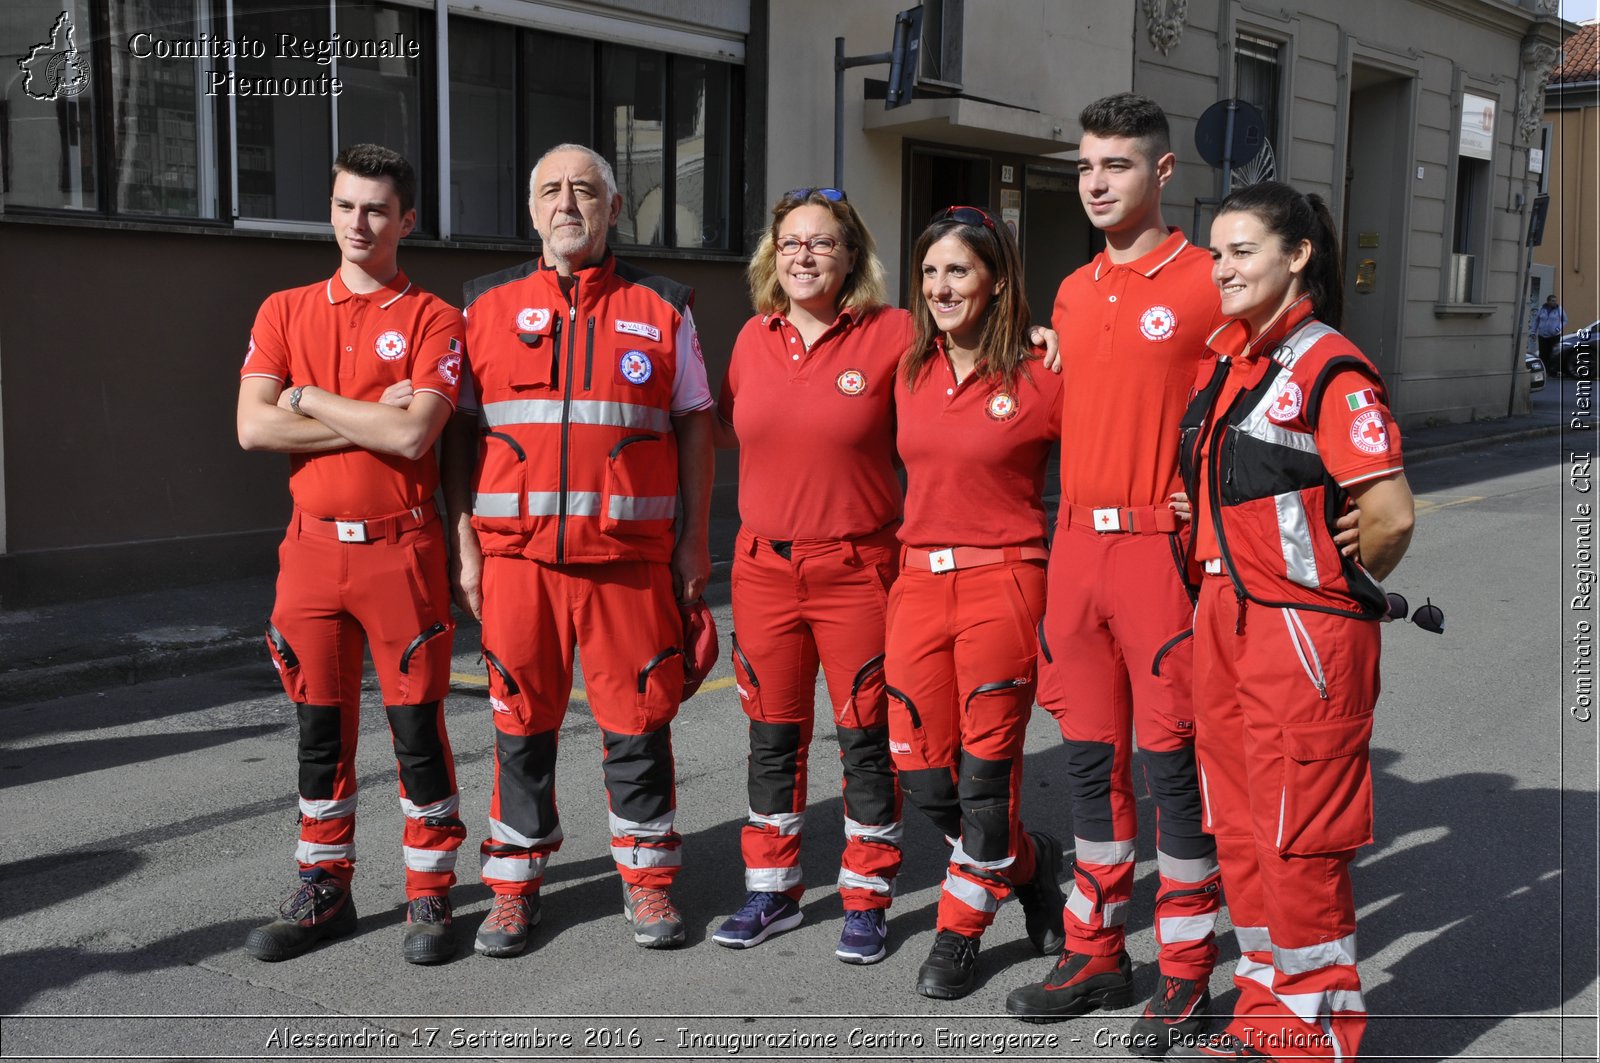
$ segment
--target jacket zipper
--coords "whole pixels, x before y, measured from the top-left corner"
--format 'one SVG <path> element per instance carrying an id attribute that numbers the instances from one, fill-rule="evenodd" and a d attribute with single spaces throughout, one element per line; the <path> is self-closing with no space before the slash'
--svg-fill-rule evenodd
<path id="1" fill-rule="evenodd" d="M 561 425 L 560 460 L 558 491 L 558 523 L 555 550 L 555 563 L 565 562 L 565 526 L 567 518 L 567 499 L 569 479 L 570 413 L 573 395 L 572 376 L 574 368 L 576 333 L 575 327 L 578 298 L 578 279 L 574 276 L 570 296 L 567 336 L 567 355 L 563 380 L 563 401 Z"/>
<path id="2" fill-rule="evenodd" d="M 586 359 L 585 358 L 584 389 L 587 393 L 591 389 L 594 349 L 595 318 L 591 316 L 587 320 Z"/>

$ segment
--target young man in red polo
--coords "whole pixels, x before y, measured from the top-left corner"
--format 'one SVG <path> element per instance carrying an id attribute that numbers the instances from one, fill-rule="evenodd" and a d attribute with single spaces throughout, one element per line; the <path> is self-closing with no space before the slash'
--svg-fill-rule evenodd
<path id="1" fill-rule="evenodd" d="M 373 144 L 343 150 L 334 163 L 330 221 L 342 261 L 331 278 L 271 295 L 258 312 L 241 375 L 236 428 L 243 449 L 289 453 L 293 514 L 281 548 L 276 600 L 266 634 L 272 660 L 298 713 L 299 881 L 275 920 L 250 932 L 245 950 L 264 962 L 290 959 L 322 940 L 350 933 L 357 923 L 350 887 L 354 867 L 355 759 L 364 647 L 374 661 L 397 757 L 408 906 L 402 954 L 413 963 L 441 963 L 455 953 L 449 901 L 457 850 L 465 833 L 443 711 L 449 680 L 452 626 L 443 529 L 433 497 L 440 481 L 433 446 L 456 403 L 464 331 L 459 311 L 413 285 L 397 266 L 397 244 L 415 225 L 413 169 L 403 157 Z"/>

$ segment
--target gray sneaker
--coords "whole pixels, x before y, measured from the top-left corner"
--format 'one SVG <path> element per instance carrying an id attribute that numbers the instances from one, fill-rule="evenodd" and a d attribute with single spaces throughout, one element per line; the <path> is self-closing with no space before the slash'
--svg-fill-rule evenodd
<path id="1" fill-rule="evenodd" d="M 475 937 L 474 949 L 477 953 L 492 957 L 511 957 L 520 954 L 527 946 L 531 931 L 540 922 L 541 906 L 538 894 L 528 896 L 497 894 L 493 907 L 481 925 Z"/>
<path id="2" fill-rule="evenodd" d="M 685 930 L 681 916 L 665 888 L 636 885 L 624 882 L 624 917 L 631 926 L 635 943 L 646 948 L 673 948 L 685 942 Z"/>

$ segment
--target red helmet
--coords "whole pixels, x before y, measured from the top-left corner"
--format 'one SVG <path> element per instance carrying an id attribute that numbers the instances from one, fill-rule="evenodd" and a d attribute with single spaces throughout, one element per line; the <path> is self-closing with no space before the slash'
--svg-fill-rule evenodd
<path id="1" fill-rule="evenodd" d="M 716 663 L 719 653 L 718 639 L 713 613 L 701 598 L 679 608 L 683 623 L 684 677 L 682 700 L 687 700 L 697 691 Z"/>

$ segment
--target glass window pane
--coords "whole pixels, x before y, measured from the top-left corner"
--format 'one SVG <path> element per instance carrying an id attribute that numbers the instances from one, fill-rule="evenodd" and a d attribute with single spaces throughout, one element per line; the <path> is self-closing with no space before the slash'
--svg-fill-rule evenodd
<path id="1" fill-rule="evenodd" d="M 198 59 L 160 56 L 157 46 L 172 41 L 191 42 L 215 31 L 210 23 L 197 20 L 196 0 L 143 0 L 135 5 L 112 4 L 109 9 L 113 95 L 114 172 L 117 210 L 123 213 L 215 218 L 218 213 L 214 142 L 214 112 L 209 98 L 202 95 Z"/>
<path id="2" fill-rule="evenodd" d="M 526 156 L 524 170 L 528 171 L 547 150 L 562 143 L 593 144 L 593 43 L 576 38 L 529 31 L 523 34 L 524 78 L 523 106 Z M 522 235 L 532 237 L 532 229 L 525 209 L 518 212 Z M 518 202 L 525 204 L 528 173 L 519 175 L 523 190 Z"/>
<path id="3" fill-rule="evenodd" d="M 434 231 L 431 221 L 435 215 L 437 193 L 431 188 L 433 168 L 422 139 L 422 58 L 432 46 L 433 34 L 423 30 L 424 11 L 376 3 L 342 0 L 337 9 L 337 26 L 344 51 L 337 62 L 337 72 L 344 89 L 337 98 L 339 147 L 360 143 L 375 143 L 400 153 L 410 162 L 417 176 L 416 206 L 419 231 Z M 418 58 L 406 58 L 413 46 Z M 366 54 L 346 57 L 358 48 Z"/>
<path id="4" fill-rule="evenodd" d="M 449 25 L 450 67 L 450 172 L 453 233 L 511 238 L 519 233 L 520 205 L 526 201 L 524 178 L 518 171 L 514 124 L 516 31 L 510 27 L 452 16 Z"/>
<path id="5" fill-rule="evenodd" d="M 330 70 L 311 58 L 279 57 L 278 35 L 290 34 L 301 40 L 322 41 L 332 36 L 326 0 L 234 0 L 234 34 L 268 42 L 262 58 L 240 58 L 236 64 L 238 82 L 261 80 L 264 89 L 278 88 L 280 95 L 259 95 L 236 92 L 238 179 L 238 213 L 244 217 L 282 220 L 327 221 L 329 214 L 331 151 L 331 97 L 327 92 L 299 94 L 302 86 L 312 90 Z M 280 94 L 293 81 L 295 95 Z"/>
<path id="6" fill-rule="evenodd" d="M 1238 37 L 1236 59 L 1236 97 L 1254 105 L 1262 114 L 1265 120 L 1267 140 L 1275 144 L 1282 142 L 1278 124 L 1281 46 L 1274 42 L 1246 35 Z M 1240 164 L 1250 160 L 1235 160 Z"/>
<path id="7" fill-rule="evenodd" d="M 7 0 L 0 8 L 0 68 L 8 72 L 4 97 L 0 102 L 0 179 L 9 205 L 94 210 L 101 205 L 96 179 L 95 132 L 97 94 L 105 90 L 93 84 L 91 59 L 92 33 L 88 0 Z"/>
<path id="8" fill-rule="evenodd" d="M 663 154 L 664 79 L 665 55 L 622 46 L 601 45 L 601 90 L 598 150 L 612 161 L 623 203 L 617 229 L 618 243 L 638 245 L 662 245 L 667 243 Z"/>
<path id="9" fill-rule="evenodd" d="M 731 68 L 724 64 L 678 57 L 674 60 L 673 98 L 676 181 L 675 186 L 675 245 L 680 247 L 730 249 L 733 215 L 730 208 L 730 188 L 733 171 L 731 151 Z"/>

